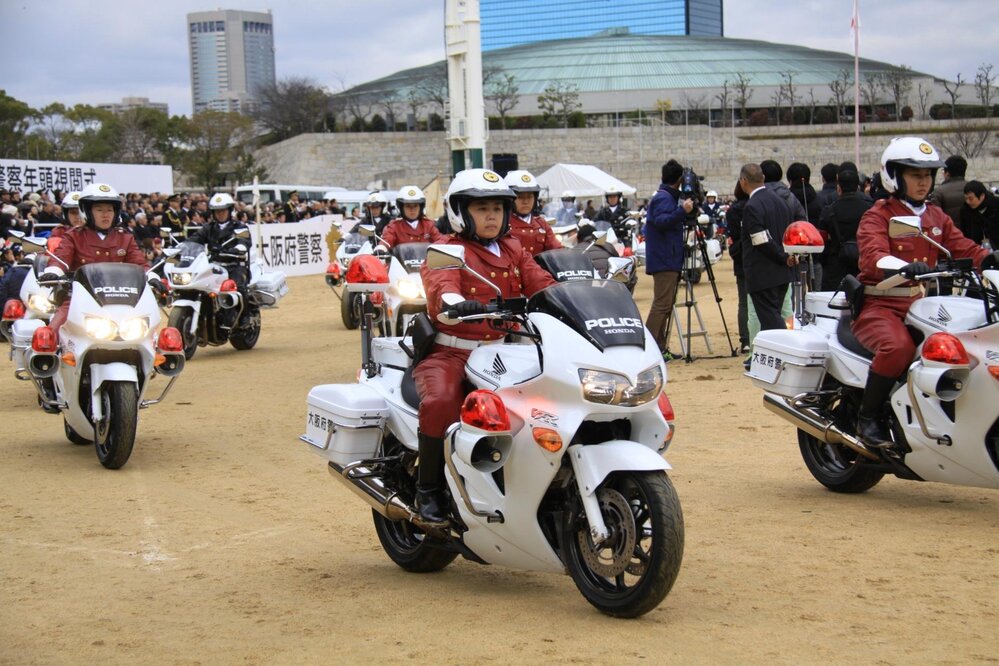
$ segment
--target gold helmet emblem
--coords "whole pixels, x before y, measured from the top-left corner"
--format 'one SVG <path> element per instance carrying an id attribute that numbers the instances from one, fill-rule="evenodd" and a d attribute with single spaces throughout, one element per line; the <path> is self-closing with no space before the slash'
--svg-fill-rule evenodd
<path id="1" fill-rule="evenodd" d="M 110 192 L 111 188 L 107 185 L 105 184 L 101 184 L 98 189 L 102 192 Z"/>
<path id="2" fill-rule="evenodd" d="M 71 199 L 74 201 L 78 201 L 80 197 L 80 195 L 79 193 L 75 193 L 71 195 Z"/>
<path id="3" fill-rule="evenodd" d="M 499 182 L 500 178 L 497 174 L 491 171 L 485 171 L 483 174 L 483 179 L 490 183 L 494 183 Z"/>
<path id="4" fill-rule="evenodd" d="M 530 183 L 531 179 L 530 175 L 526 174 L 521 175 L 521 180 L 525 183 Z"/>
<path id="5" fill-rule="evenodd" d="M 416 196 L 416 191 L 413 189 L 411 189 L 407 191 L 407 195 L 413 197 L 411 196 Z"/>
<path id="6" fill-rule="evenodd" d="M 222 201 L 222 197 L 219 195 L 218 194 L 215 198 L 215 202 L 218 203 L 219 203 Z"/>
<path id="7" fill-rule="evenodd" d="M 930 155 L 933 151 L 933 148 L 929 144 L 924 142 L 919 145 L 919 150 L 924 154 Z"/>

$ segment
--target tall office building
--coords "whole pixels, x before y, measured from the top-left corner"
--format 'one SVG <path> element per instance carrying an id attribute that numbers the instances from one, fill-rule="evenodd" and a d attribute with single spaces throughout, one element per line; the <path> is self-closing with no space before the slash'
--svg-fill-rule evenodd
<path id="1" fill-rule="evenodd" d="M 542 41 L 588 36 L 604 31 L 618 31 L 642 35 L 678 35 L 723 36 L 723 0 L 480 0 L 481 38 L 483 51 Z"/>
<path id="2" fill-rule="evenodd" d="M 234 10 L 219 10 L 187 14 L 193 106 L 194 113 L 206 110 L 245 112 L 253 108 L 256 101 L 255 94 L 258 86 L 275 83 L 273 20 L 270 12 L 265 13 Z"/>

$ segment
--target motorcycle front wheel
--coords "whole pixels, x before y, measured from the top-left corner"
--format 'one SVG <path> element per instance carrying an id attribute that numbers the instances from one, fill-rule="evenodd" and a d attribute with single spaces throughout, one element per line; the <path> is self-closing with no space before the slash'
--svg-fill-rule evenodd
<path id="1" fill-rule="evenodd" d="M 233 330 L 229 338 L 231 345 L 238 350 L 248 350 L 253 348 L 258 341 L 261 330 L 259 311 L 249 313 L 255 320 L 255 324 L 249 328 L 241 328 Z"/>
<path id="2" fill-rule="evenodd" d="M 658 606 L 671 589 L 679 573 L 684 548 L 684 524 L 679 499 L 665 472 L 625 472 L 612 475 L 596 491 L 602 515 L 610 536 L 599 545 L 594 543 L 584 511 L 578 499 L 566 514 L 563 530 L 563 559 L 576 586 L 589 603 L 607 615 L 629 618 L 641 616 Z"/>
<path id="3" fill-rule="evenodd" d="M 191 324 L 194 314 L 192 308 L 186 307 L 174 307 L 170 312 L 167 325 L 176 328 L 181 332 L 183 342 L 185 359 L 189 360 L 195 355 L 198 345 L 197 333 L 190 333 Z"/>
<path id="4" fill-rule="evenodd" d="M 407 521 L 390 521 L 372 509 L 376 533 L 381 544 L 389 558 L 404 570 L 415 573 L 426 573 L 438 571 L 446 567 L 457 557 L 457 553 L 436 548 L 428 542 L 423 532 Z"/>
<path id="5" fill-rule="evenodd" d="M 94 435 L 94 442 L 98 458 L 102 465 L 109 469 L 119 469 L 128 461 L 133 448 L 137 425 L 138 397 L 138 388 L 133 382 L 107 382 L 101 390 L 102 410 L 105 417 L 101 423 L 95 424 Z"/>
<path id="6" fill-rule="evenodd" d="M 806 466 L 815 479 L 831 491 L 842 493 L 862 493 L 876 485 L 883 478 L 884 473 L 869 467 L 858 453 L 846 447 L 823 442 L 799 429 L 798 432 L 799 449 Z"/>

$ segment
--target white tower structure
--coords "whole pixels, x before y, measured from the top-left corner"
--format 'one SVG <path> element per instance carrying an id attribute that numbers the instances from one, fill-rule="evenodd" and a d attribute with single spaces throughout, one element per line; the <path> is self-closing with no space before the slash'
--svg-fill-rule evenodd
<path id="1" fill-rule="evenodd" d="M 448 70 L 449 98 L 448 138 L 452 153 L 452 171 L 456 173 L 466 168 L 465 152 L 468 151 L 468 168 L 480 168 L 484 166 L 485 130 L 485 108 L 483 96 L 479 4 L 479 0 L 446 0 L 445 33 Z"/>

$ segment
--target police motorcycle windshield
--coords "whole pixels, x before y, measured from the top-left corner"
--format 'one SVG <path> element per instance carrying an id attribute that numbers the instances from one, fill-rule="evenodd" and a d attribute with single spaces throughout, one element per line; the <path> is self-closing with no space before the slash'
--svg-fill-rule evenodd
<path id="1" fill-rule="evenodd" d="M 205 252 L 205 246 L 199 243 L 191 241 L 185 241 L 179 245 L 176 256 L 177 266 L 183 268 L 188 267 L 196 260 L 198 256 Z"/>
<path id="2" fill-rule="evenodd" d="M 392 255 L 404 266 L 407 273 L 418 273 L 426 259 L 427 251 L 430 243 L 416 242 L 399 244 L 392 248 Z"/>
<path id="3" fill-rule="evenodd" d="M 552 275 L 559 282 L 582 280 L 592 280 L 597 277 L 592 260 L 585 253 L 572 249 L 561 248 L 542 252 L 535 256 L 535 260 L 541 267 Z"/>
<path id="4" fill-rule="evenodd" d="M 98 263 L 81 266 L 75 273 L 74 280 L 83 286 L 100 306 L 119 305 L 136 306 L 146 284 L 145 272 L 139 265 L 123 263 Z"/>
<path id="5" fill-rule="evenodd" d="M 557 283 L 538 292 L 528 300 L 527 311 L 548 314 L 576 331 L 600 351 L 617 346 L 635 346 L 645 349 L 645 328 L 638 309 L 626 286 L 620 282 L 607 280 L 575 281 Z"/>

